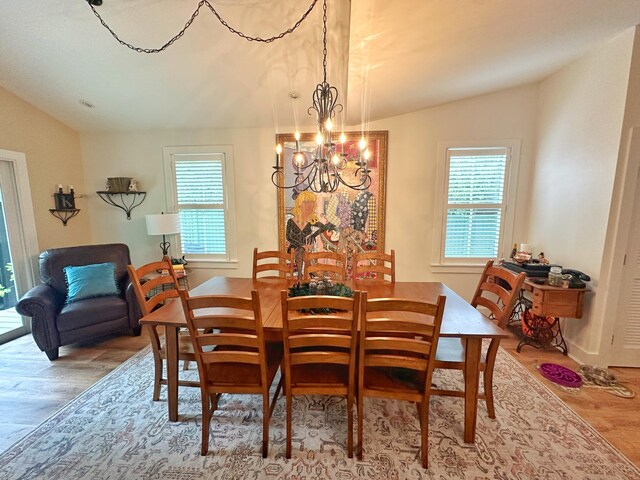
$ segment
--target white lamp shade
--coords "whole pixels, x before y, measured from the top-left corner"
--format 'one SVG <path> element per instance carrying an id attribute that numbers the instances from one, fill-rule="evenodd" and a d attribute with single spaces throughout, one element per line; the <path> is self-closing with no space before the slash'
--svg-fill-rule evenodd
<path id="1" fill-rule="evenodd" d="M 146 215 L 146 226 L 148 235 L 165 235 L 179 233 L 180 231 L 180 221 L 179 214 L 153 214 L 151 215 Z"/>

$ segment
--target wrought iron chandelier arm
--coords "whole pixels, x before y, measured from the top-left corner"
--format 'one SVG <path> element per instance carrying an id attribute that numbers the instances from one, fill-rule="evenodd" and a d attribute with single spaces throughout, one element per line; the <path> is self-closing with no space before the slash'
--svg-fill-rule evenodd
<path id="1" fill-rule="evenodd" d="M 307 9 L 300 18 L 293 26 L 278 34 L 268 38 L 254 37 L 246 34 L 230 26 L 215 9 L 208 0 L 201 0 L 193 13 L 182 29 L 168 41 L 159 48 L 145 48 L 136 46 L 121 39 L 116 33 L 105 21 L 100 15 L 96 9 L 92 0 L 86 0 L 89 6 L 104 28 L 122 45 L 130 49 L 139 53 L 161 53 L 183 36 L 199 14 L 202 7 L 206 5 L 213 14 L 230 32 L 235 34 L 248 41 L 253 41 L 265 43 L 270 43 L 276 40 L 280 39 L 296 30 L 307 17 L 316 5 L 318 0 L 313 0 Z"/>

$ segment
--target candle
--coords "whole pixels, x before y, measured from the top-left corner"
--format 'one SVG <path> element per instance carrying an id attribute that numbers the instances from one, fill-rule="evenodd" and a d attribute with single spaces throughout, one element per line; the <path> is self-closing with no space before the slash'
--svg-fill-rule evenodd
<path id="1" fill-rule="evenodd" d="M 276 149 L 276 169 L 280 168 L 280 157 L 282 150 L 282 146 L 279 144 L 277 144 Z"/>

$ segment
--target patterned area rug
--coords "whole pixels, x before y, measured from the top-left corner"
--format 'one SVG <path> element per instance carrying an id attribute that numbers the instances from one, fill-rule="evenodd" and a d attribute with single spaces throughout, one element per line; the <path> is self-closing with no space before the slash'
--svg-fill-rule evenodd
<path id="1" fill-rule="evenodd" d="M 419 426 L 414 405 L 390 401 L 365 401 L 365 456 L 362 462 L 346 457 L 346 401 L 333 397 L 313 397 L 294 400 L 293 455 L 291 460 L 284 459 L 284 400 L 279 398 L 271 424 L 269 457 L 261 458 L 261 410 L 259 396 L 223 396 L 219 411 L 213 421 L 209 455 L 200 457 L 200 411 L 199 390 L 186 388 L 180 390 L 180 422 L 168 423 L 166 401 L 152 402 L 152 361 L 150 351 L 144 350 L 75 399 L 0 457 L 0 479 L 96 480 L 147 479 L 197 480 L 210 479 L 343 479 L 362 478 L 391 480 L 400 479 L 640 479 L 640 471 L 508 354 L 502 350 L 498 355 L 495 375 L 497 420 L 488 419 L 483 401 L 479 410 L 476 445 L 462 443 L 463 399 L 439 397 L 431 398 L 429 470 L 421 469 L 419 462 Z M 434 380 L 442 388 L 462 383 L 455 372 L 435 371 Z"/>

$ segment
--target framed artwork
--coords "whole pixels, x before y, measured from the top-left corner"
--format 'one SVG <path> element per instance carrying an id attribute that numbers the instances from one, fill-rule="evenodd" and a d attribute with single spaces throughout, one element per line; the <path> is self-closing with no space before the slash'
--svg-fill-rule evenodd
<path id="1" fill-rule="evenodd" d="M 350 277 L 353 255 L 358 252 L 374 250 L 384 252 L 386 195 L 387 131 L 375 131 L 364 135 L 371 155 L 368 164 L 372 184 L 365 190 L 354 190 L 341 184 L 335 192 L 317 193 L 306 190 L 299 192 L 294 189 L 277 188 L 279 250 L 289 251 L 303 244 L 307 251 L 332 251 L 346 254 L 348 275 Z M 293 185 L 295 178 L 295 168 L 294 155 L 296 144 L 293 134 L 281 134 L 276 136 L 276 142 L 283 147 L 281 158 L 285 185 Z M 358 167 L 355 163 L 362 132 L 345 132 L 344 151 L 347 155 L 347 165 L 340 173 L 348 183 L 359 184 L 355 174 Z M 301 134 L 299 145 L 300 151 L 311 154 L 316 148 L 315 134 Z"/>

